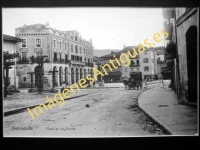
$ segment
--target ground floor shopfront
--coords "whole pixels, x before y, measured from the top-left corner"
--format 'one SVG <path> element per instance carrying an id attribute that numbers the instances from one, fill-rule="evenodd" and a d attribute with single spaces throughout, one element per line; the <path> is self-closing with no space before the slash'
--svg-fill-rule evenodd
<path id="1" fill-rule="evenodd" d="M 117 83 L 122 82 L 122 75 L 120 71 L 116 71 L 114 72 L 109 72 L 108 75 L 103 76 L 102 79 L 103 79 L 105 83 Z"/>

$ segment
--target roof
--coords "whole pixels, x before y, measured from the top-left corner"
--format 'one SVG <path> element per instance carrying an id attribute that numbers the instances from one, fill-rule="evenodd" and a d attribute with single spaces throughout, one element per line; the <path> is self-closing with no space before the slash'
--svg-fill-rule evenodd
<path id="1" fill-rule="evenodd" d="M 98 62 L 96 61 L 100 61 L 100 60 L 97 56 L 93 56 L 93 61 Z"/>
<path id="2" fill-rule="evenodd" d="M 40 23 L 36 24 L 30 25 L 25 25 L 21 27 L 17 27 L 16 29 L 31 29 L 35 27 L 46 28 L 46 26 Z"/>
<path id="3" fill-rule="evenodd" d="M 3 35 L 3 40 L 15 42 L 22 42 L 23 40 L 17 37 L 12 36 L 4 34 Z"/>

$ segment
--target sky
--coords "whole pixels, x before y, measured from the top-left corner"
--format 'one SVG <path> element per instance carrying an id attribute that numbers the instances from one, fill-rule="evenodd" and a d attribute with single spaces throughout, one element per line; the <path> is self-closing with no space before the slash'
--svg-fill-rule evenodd
<path id="1" fill-rule="evenodd" d="M 24 24 L 29 25 L 35 24 L 39 23 L 44 24 L 48 21 L 50 27 L 63 31 L 72 30 L 77 30 L 82 37 L 86 40 L 92 39 L 94 49 L 122 49 L 123 45 L 130 46 L 134 46 L 142 42 L 146 39 L 153 40 L 153 35 L 157 32 L 159 33 L 163 27 L 162 8 L 122 7 L 68 7 L 58 8 L 2 8 L 2 17 L 3 33 L 8 35 L 15 36 L 15 28 L 23 26 Z M 163 46 L 163 41 L 156 43 L 155 47 L 156 46 Z"/>

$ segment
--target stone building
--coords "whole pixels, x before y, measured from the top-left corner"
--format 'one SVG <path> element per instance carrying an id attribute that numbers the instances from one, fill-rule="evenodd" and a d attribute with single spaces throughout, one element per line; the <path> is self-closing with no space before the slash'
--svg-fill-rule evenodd
<path id="1" fill-rule="evenodd" d="M 193 104 L 197 103 L 197 60 L 199 48 L 199 43 L 198 45 L 199 37 L 198 31 L 199 29 L 199 8 L 193 7 L 184 7 L 180 8 L 163 8 L 164 27 L 169 34 L 169 36 L 166 40 L 166 62 L 168 67 L 171 68 L 171 73 L 172 87 L 176 93 L 177 97 L 182 103 L 189 104 Z"/>
<path id="2" fill-rule="evenodd" d="M 44 75 L 47 79 L 48 87 L 52 87 L 53 85 L 57 86 L 61 86 L 64 81 L 68 85 L 75 83 L 77 83 L 80 78 L 85 78 L 87 74 L 91 74 L 93 66 L 94 66 L 93 61 L 93 51 L 92 40 L 86 41 L 79 33 L 79 32 L 74 30 L 70 31 L 60 31 L 56 29 L 50 27 L 48 23 L 44 24 L 25 25 L 17 28 L 15 30 L 16 37 L 23 39 L 23 42 L 17 47 L 17 51 L 21 54 L 21 58 L 17 62 L 17 75 L 19 78 L 19 85 L 22 87 L 30 87 L 31 79 L 31 75 L 26 73 L 34 72 L 33 77 L 33 81 L 34 85 L 37 85 L 38 74 L 36 74 L 38 68 L 38 64 L 32 61 L 39 56 L 46 56 L 45 60 L 46 60 L 43 66 L 44 71 Z"/>
<path id="3" fill-rule="evenodd" d="M 186 102 L 186 103 L 190 102 L 194 102 L 197 103 L 197 68 L 197 61 L 199 49 L 199 44 L 197 44 L 199 40 L 199 8 L 191 8 L 185 7 L 187 8 L 175 8 L 175 12 L 177 35 L 177 45 L 179 64 L 180 80 L 179 92 L 180 90 L 180 100 Z"/>

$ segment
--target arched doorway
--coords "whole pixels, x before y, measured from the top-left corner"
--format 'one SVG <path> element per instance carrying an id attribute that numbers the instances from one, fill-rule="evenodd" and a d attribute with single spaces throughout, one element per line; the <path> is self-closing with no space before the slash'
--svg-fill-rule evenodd
<path id="1" fill-rule="evenodd" d="M 79 79 L 78 75 L 79 76 L 78 68 L 76 68 L 76 83 L 77 83 Z"/>
<path id="2" fill-rule="evenodd" d="M 42 84 L 40 84 L 41 82 L 41 77 L 40 79 L 41 75 L 42 77 L 41 66 L 36 66 L 34 70 L 35 72 L 35 87 L 39 88 Z"/>
<path id="3" fill-rule="evenodd" d="M 69 68 L 65 67 L 65 84 L 68 85 L 68 69 Z"/>
<path id="4" fill-rule="evenodd" d="M 188 101 L 193 102 L 197 102 L 197 28 L 196 26 L 192 26 L 187 30 L 186 35 L 186 44 L 187 60 L 187 64 L 188 82 Z"/>
<path id="5" fill-rule="evenodd" d="M 60 87 L 62 85 L 63 81 L 63 70 L 61 66 L 59 68 L 59 77 Z"/>
<path id="6" fill-rule="evenodd" d="M 74 68 L 71 68 L 71 83 L 74 84 Z"/>
<path id="7" fill-rule="evenodd" d="M 57 71 L 57 67 L 55 65 L 53 68 L 53 82 L 54 86 L 52 87 L 57 86 L 58 86 L 58 83 L 57 72 L 54 71 Z"/>

